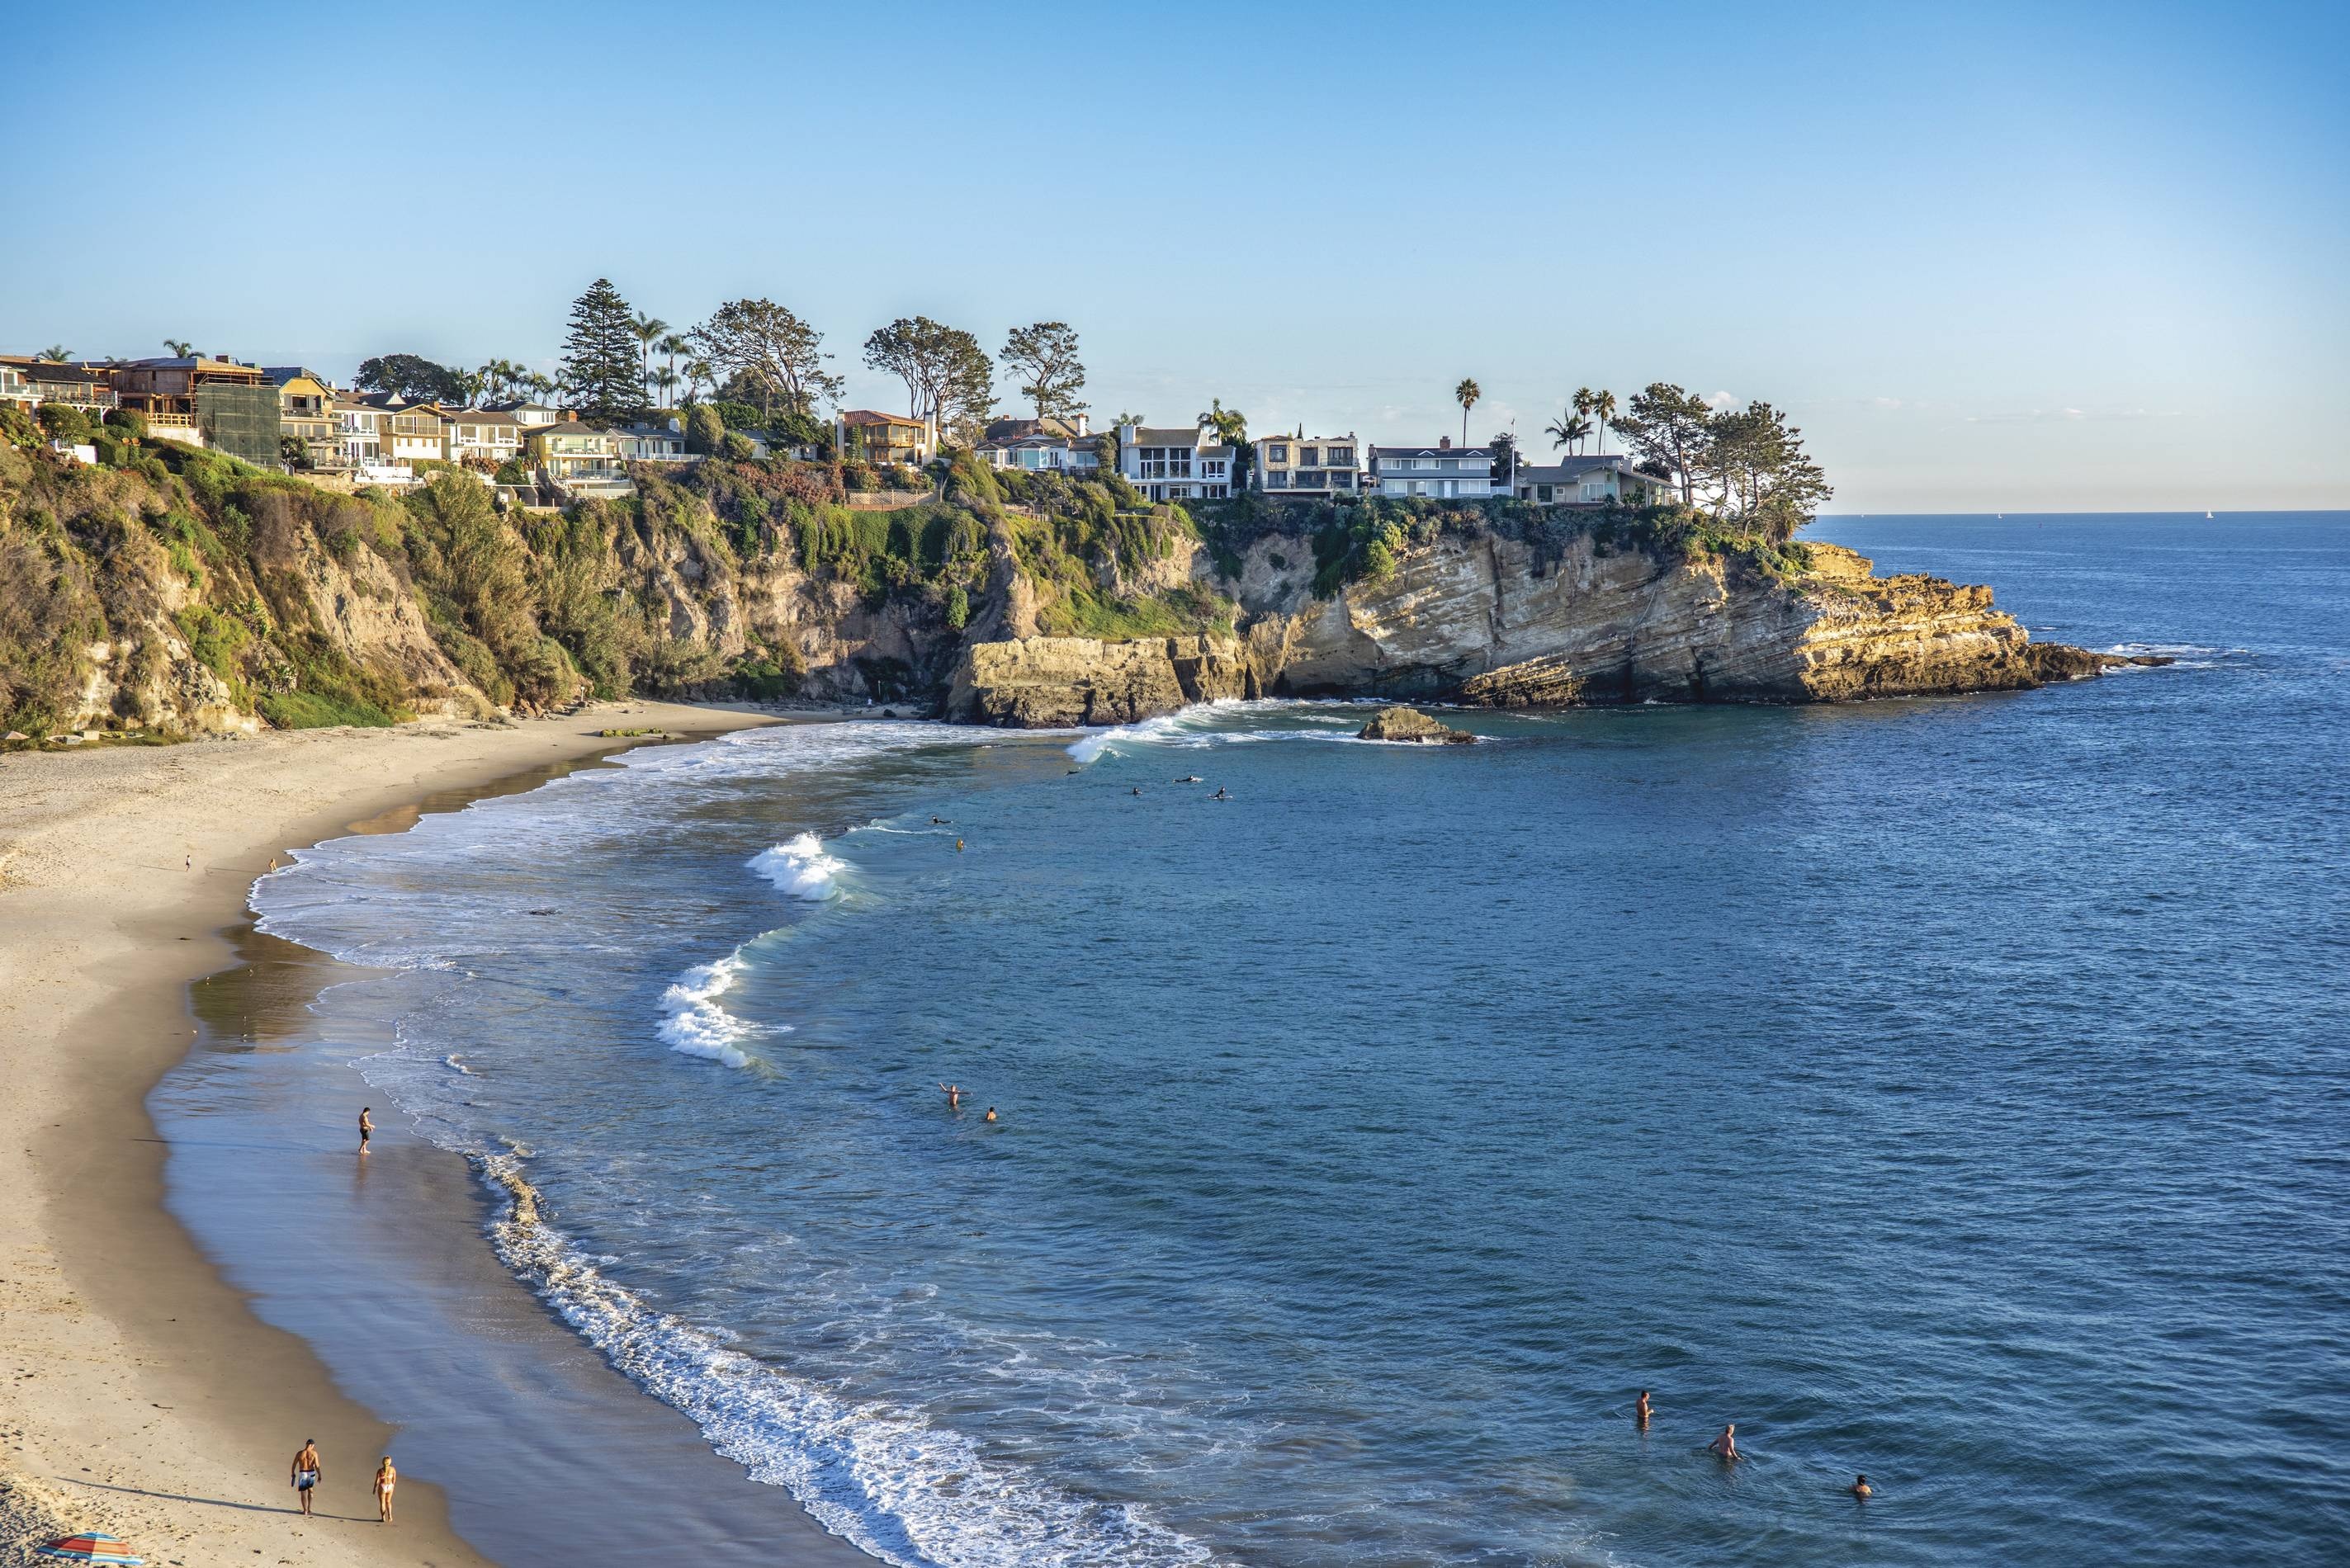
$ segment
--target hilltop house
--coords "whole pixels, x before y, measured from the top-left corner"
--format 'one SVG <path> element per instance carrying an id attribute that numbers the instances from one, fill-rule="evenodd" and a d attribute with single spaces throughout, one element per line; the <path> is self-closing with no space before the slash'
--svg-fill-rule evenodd
<path id="1" fill-rule="evenodd" d="M 352 471 L 378 470 L 382 466 L 380 422 L 385 411 L 374 402 L 345 396 L 337 396 L 331 405 L 339 449 L 338 467 Z"/>
<path id="2" fill-rule="evenodd" d="M 0 404 L 17 404 L 27 410 L 36 407 L 39 399 L 33 384 L 20 367 L 9 360 L 0 358 Z"/>
<path id="3" fill-rule="evenodd" d="M 0 359 L 0 365 L 15 371 L 23 380 L 23 400 L 33 403 L 57 402 L 100 413 L 120 406 L 109 367 L 65 364 L 26 357 L 10 356 Z"/>
<path id="4" fill-rule="evenodd" d="M 282 417 L 278 394 L 260 368 L 228 359 L 196 356 L 146 358 L 114 364 L 110 369 L 113 389 L 121 407 L 142 414 L 151 436 L 197 442 L 259 465 L 275 468 L 281 463 Z"/>
<path id="5" fill-rule="evenodd" d="M 411 468 L 417 462 L 446 462 L 449 458 L 449 417 L 431 402 L 385 406 L 380 422 L 381 460 L 388 463 Z"/>
<path id="6" fill-rule="evenodd" d="M 1678 498 L 1673 484 L 1631 469 L 1628 459 L 1621 455 L 1572 457 L 1556 465 L 1520 465 L 1515 472 L 1513 493 L 1517 499 L 1545 504 L 1598 504 L 1616 501 L 1642 506 Z"/>
<path id="7" fill-rule="evenodd" d="M 1481 498 L 1505 492 L 1490 478 L 1494 455 L 1489 447 L 1454 447 L 1448 436 L 1430 447 L 1374 446 L 1370 448 L 1371 474 L 1378 493 L 1387 497 Z"/>
<path id="8" fill-rule="evenodd" d="M 936 433 L 928 421 L 861 410 L 837 412 L 834 421 L 835 449 L 843 461 L 870 464 L 926 464 L 936 451 Z"/>
<path id="9" fill-rule="evenodd" d="M 1304 436 L 1263 437 L 1256 443 L 1253 483 L 1263 492 L 1299 498 L 1315 499 L 1357 493 L 1361 485 L 1357 454 L 1361 451 L 1354 436 L 1314 438 Z"/>
<path id="10" fill-rule="evenodd" d="M 1157 429 L 1125 423 L 1118 428 L 1119 473 L 1151 501 L 1229 498 L 1234 451 L 1229 444 L 1212 441 L 1208 431 L 1200 427 Z"/>
<path id="11" fill-rule="evenodd" d="M 619 439 L 620 456 L 627 462 L 682 462 L 688 460 L 681 421 L 671 419 L 660 423 L 645 422 L 629 425 L 613 432 Z"/>
<path id="12" fill-rule="evenodd" d="M 521 458 L 525 429 L 511 413 L 467 408 L 447 413 L 449 460 L 492 470 Z"/>
<path id="13" fill-rule="evenodd" d="M 594 494 L 614 495 L 630 493 L 619 435 L 573 420 L 557 424 L 529 427 L 523 438 L 532 464 L 542 472 L 547 482 L 566 489 Z"/>
<path id="14" fill-rule="evenodd" d="M 519 425 L 526 427 L 562 423 L 571 416 L 565 410 L 553 406 L 526 400 L 511 400 L 484 405 L 486 411 L 511 415 Z"/>
<path id="15" fill-rule="evenodd" d="M 264 367 L 263 376 L 276 390 L 279 401 L 281 436 L 300 440 L 311 468 L 329 471 L 346 467 L 340 421 L 335 410 L 336 395 L 330 382 L 302 367 Z"/>
<path id="16" fill-rule="evenodd" d="M 1098 472 L 1100 462 L 1099 443 L 1097 438 L 1032 433 L 1008 437 L 983 439 L 974 450 L 979 458 L 994 468 L 1057 472 L 1074 476 L 1089 476 Z"/>

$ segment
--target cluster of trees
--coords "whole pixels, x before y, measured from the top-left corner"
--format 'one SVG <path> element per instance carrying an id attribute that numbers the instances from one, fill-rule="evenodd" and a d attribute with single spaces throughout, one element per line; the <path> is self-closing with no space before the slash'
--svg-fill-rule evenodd
<path id="1" fill-rule="evenodd" d="M 1823 470 L 1804 451 L 1799 429 L 1789 424 L 1784 414 L 1765 401 L 1717 410 L 1706 399 L 1672 384 L 1657 382 L 1634 396 L 1613 423 L 1638 461 L 1638 471 L 1677 483 L 1685 505 L 1703 507 L 1722 521 L 1783 542 L 1814 517 L 1820 505 L 1834 494 Z"/>

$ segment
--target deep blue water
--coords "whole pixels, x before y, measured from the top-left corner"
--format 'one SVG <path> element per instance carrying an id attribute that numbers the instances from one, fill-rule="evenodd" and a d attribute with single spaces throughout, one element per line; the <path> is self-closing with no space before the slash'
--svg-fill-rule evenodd
<path id="1" fill-rule="evenodd" d="M 364 1069 L 440 1142 L 491 1157 L 546 1195 L 552 1229 L 499 1235 L 506 1258 L 615 1363 L 865 1549 L 900 1563 L 2320 1563 L 2350 1552 L 2350 516 L 1827 520 L 1818 531 L 1901 569 L 1988 582 L 2038 637 L 2175 650 L 2180 663 L 2041 692 L 1810 709 L 1672 709 L 1457 718 L 1493 743 L 1429 751 L 1354 742 L 1360 707 L 1248 703 L 1084 739 L 877 724 L 798 726 L 657 752 L 383 836 L 329 844 L 261 888 L 268 929 L 348 956 L 415 967 L 387 992 L 402 1044 Z M 1731 1470 L 1700 1450 L 1726 1420 L 1752 1457 Z"/>

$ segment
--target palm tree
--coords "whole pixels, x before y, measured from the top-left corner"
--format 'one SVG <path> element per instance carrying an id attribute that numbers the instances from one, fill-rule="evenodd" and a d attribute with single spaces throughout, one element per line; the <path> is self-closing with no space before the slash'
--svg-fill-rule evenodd
<path id="1" fill-rule="evenodd" d="M 680 380 L 676 374 L 678 355 L 688 351 L 691 346 L 683 336 L 674 333 L 668 333 L 663 336 L 655 347 L 668 357 L 668 368 L 671 374 L 665 385 L 673 386 Z"/>
<path id="2" fill-rule="evenodd" d="M 1555 449 L 1572 445 L 1579 452 L 1581 442 L 1590 435 L 1591 427 L 1589 421 L 1580 414 L 1567 409 L 1545 429 L 1545 433 L 1553 436 Z"/>
<path id="3" fill-rule="evenodd" d="M 162 342 L 173 358 L 192 358 L 193 353 L 192 341 L 167 339 Z"/>
<path id="4" fill-rule="evenodd" d="M 1592 411 L 1596 421 L 1599 452 L 1605 453 L 1605 438 L 1608 422 L 1617 409 L 1617 401 L 1613 392 L 1603 389 L 1593 396 Z"/>
<path id="5" fill-rule="evenodd" d="M 37 357 L 42 361 L 60 364 L 65 363 L 71 358 L 71 351 L 59 345 L 53 345 L 40 351 Z"/>
<path id="6" fill-rule="evenodd" d="M 705 359 L 695 358 L 687 363 L 684 372 L 689 401 L 699 400 L 699 389 L 705 382 L 714 389 L 716 384 L 712 369 Z"/>
<path id="7" fill-rule="evenodd" d="M 1465 448 L 1467 422 L 1470 410 L 1482 397 L 1482 389 L 1473 379 L 1462 379 L 1454 390 L 1454 397 L 1463 410 L 1461 443 Z"/>
<path id="8" fill-rule="evenodd" d="M 670 399 L 674 388 L 680 384 L 681 379 L 676 370 L 665 366 L 654 373 L 654 379 L 663 400 L 662 407 L 673 406 Z"/>
<path id="9" fill-rule="evenodd" d="M 533 371 L 526 375 L 526 385 L 530 393 L 535 399 L 543 400 L 549 398 L 557 390 L 557 383 L 553 379 L 540 373 Z"/>
<path id="10" fill-rule="evenodd" d="M 1215 429 L 1220 441 L 1236 446 L 1245 441 L 1246 420 L 1244 415 L 1236 410 L 1226 410 L 1219 398 L 1212 400 L 1211 410 L 1197 416 L 1198 426 Z"/>
<path id="11" fill-rule="evenodd" d="M 670 323 L 639 311 L 630 325 L 640 344 L 640 384 L 650 384 L 650 355 L 653 347 L 670 329 Z"/>

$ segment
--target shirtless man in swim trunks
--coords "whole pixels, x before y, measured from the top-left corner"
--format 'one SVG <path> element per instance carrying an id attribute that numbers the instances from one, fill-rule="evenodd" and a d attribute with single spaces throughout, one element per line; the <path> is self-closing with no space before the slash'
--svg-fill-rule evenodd
<path id="1" fill-rule="evenodd" d="M 1649 1390 L 1644 1389 L 1639 1391 L 1635 1407 L 1636 1425 L 1644 1430 L 1650 1423 L 1652 1415 Z"/>
<path id="2" fill-rule="evenodd" d="M 359 1118 L 359 1127 L 360 1140 L 359 1152 L 365 1155 L 369 1150 L 369 1140 L 374 1127 L 369 1112 L 371 1107 L 363 1106 Z"/>
<path id="3" fill-rule="evenodd" d="M 312 1492 L 321 1478 L 322 1470 L 320 1459 L 314 1438 L 307 1438 L 292 1461 L 290 1482 L 296 1490 L 301 1513 L 307 1517 L 312 1513 Z"/>
<path id="4" fill-rule="evenodd" d="M 1733 1461 L 1740 1458 L 1734 1436 L 1735 1428 L 1734 1424 L 1726 1424 L 1722 1433 L 1708 1446 L 1708 1451 L 1714 1453 L 1725 1461 Z"/>

